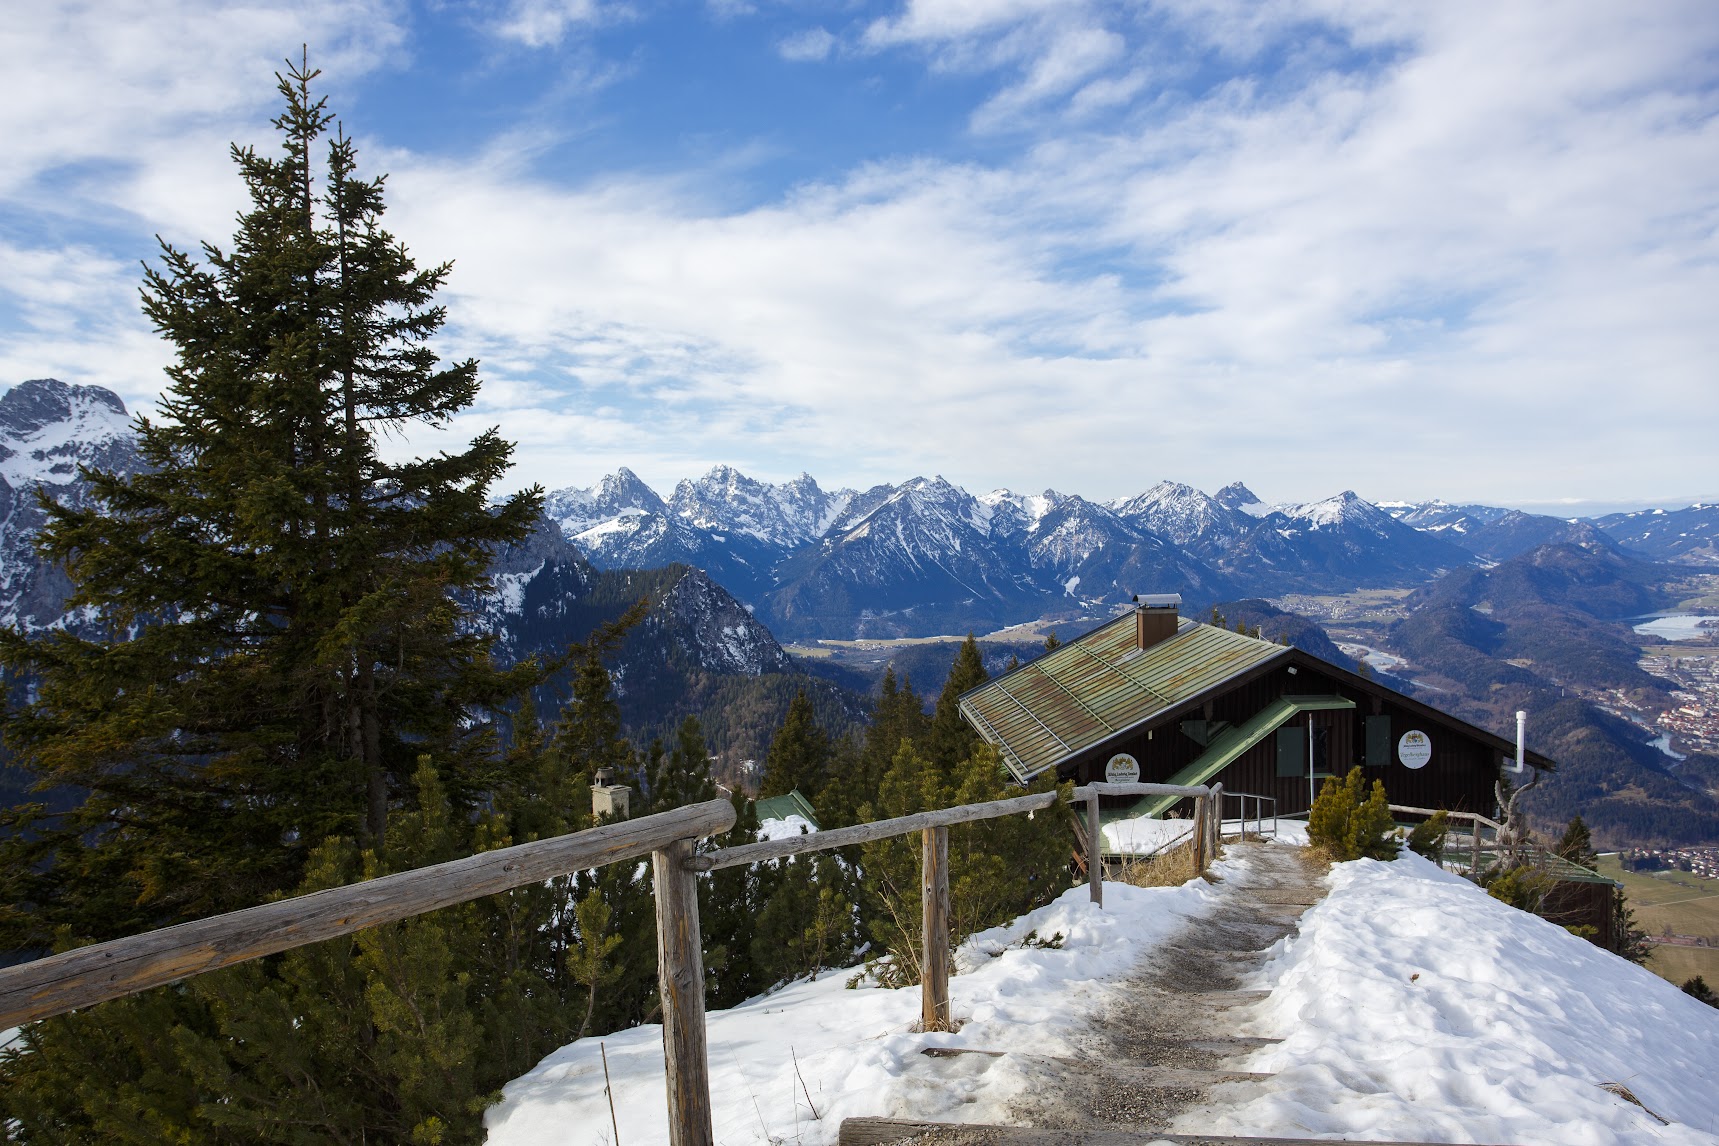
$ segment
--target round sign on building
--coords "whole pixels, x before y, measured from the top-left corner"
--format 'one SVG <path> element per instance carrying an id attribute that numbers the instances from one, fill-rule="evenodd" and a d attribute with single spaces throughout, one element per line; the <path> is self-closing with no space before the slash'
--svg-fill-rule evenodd
<path id="1" fill-rule="evenodd" d="M 1398 758 L 1405 767 L 1412 769 L 1420 769 L 1430 762 L 1432 753 L 1430 737 L 1420 730 L 1409 730 L 1402 735 L 1398 742 L 1397 749 Z"/>
<path id="2" fill-rule="evenodd" d="M 1131 783 L 1138 782 L 1140 777 L 1140 767 L 1137 760 L 1129 753 L 1118 753 L 1110 758 L 1105 767 L 1105 781 L 1109 783 Z"/>

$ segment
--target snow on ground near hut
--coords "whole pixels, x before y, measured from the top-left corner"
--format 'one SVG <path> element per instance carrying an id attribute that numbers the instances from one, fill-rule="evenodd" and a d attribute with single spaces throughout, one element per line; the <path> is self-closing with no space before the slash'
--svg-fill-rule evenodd
<path id="1" fill-rule="evenodd" d="M 1102 825 L 1106 855 L 1147 856 L 1164 849 L 1169 845 L 1192 838 L 1194 821 L 1187 819 L 1158 819 L 1138 817 L 1111 821 Z M 1273 829 L 1269 815 L 1262 821 L 1254 820 L 1250 809 L 1250 817 L 1244 824 L 1248 834 L 1263 829 L 1268 835 Z M 1244 823 L 1241 819 L 1224 820 L 1223 831 L 1228 837 L 1242 834 Z M 1292 829 L 1286 821 L 1280 822 L 1284 839 L 1290 840 Z"/>
<path id="2" fill-rule="evenodd" d="M 956 1033 L 913 1034 L 920 1010 L 920 989 L 846 988 L 854 969 L 831 972 L 707 1017 L 715 1139 L 726 1146 L 775 1142 L 820 1146 L 835 1142 L 842 1117 L 909 1116 L 968 1122 L 1000 1121 L 1030 1083 L 1005 1060 L 930 1060 L 919 1052 L 927 1046 L 961 1046 L 1049 1054 L 1071 1054 L 1069 1036 L 1114 994 L 1117 982 L 1156 944 L 1177 932 L 1186 917 L 1207 911 L 1216 898 L 1208 884 L 1197 880 L 1181 887 L 1144 889 L 1107 883 L 1104 910 L 1089 904 L 1085 887 L 1072 889 L 1050 905 L 962 944 L 950 984 L 953 1015 L 965 1025 Z M 555 1052 L 505 1089 L 502 1102 L 486 1114 L 490 1146 L 593 1146 L 613 1143 L 598 1039 L 587 1037 Z M 652 1024 L 604 1036 L 622 1144 L 668 1141 L 661 1028 Z M 1062 935 L 1060 948 L 1022 944 L 1031 931 L 1042 941 Z M 1214 868 L 1220 876 L 1236 861 L 1225 861 Z"/>
<path id="3" fill-rule="evenodd" d="M 760 824 L 757 835 L 758 841 L 771 841 L 805 834 L 818 830 L 807 819 L 797 814 L 791 814 L 785 817 L 763 820 Z"/>
<path id="4" fill-rule="evenodd" d="M 1543 920 L 1496 902 L 1475 886 L 1410 853 L 1391 863 L 1363 860 L 1333 868 L 1329 897 L 1308 911 L 1252 985 L 1273 990 L 1244 1033 L 1287 1039 L 1249 1058 L 1248 1070 L 1277 1073 L 1271 1083 L 1219 1088 L 1209 1109 L 1182 1117 L 1180 1127 L 1201 1132 L 1579 1146 L 1648 1143 L 1719 1143 L 1719 1011 L 1684 994 L 1671 984 Z M 1668 1126 L 1602 1086 L 1621 1083 Z"/>

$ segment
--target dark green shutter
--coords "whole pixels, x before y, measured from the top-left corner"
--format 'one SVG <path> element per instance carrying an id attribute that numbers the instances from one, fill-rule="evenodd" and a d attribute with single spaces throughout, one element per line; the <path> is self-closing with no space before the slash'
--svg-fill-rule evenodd
<path id="1" fill-rule="evenodd" d="M 1393 755 L 1391 717 L 1387 715 L 1371 715 L 1366 717 L 1366 741 L 1365 762 L 1368 767 L 1386 767 L 1392 763 Z"/>
<path id="2" fill-rule="evenodd" d="M 1306 775 L 1306 763 L 1307 733 L 1305 727 L 1279 727 L 1276 733 L 1277 751 L 1277 766 L 1276 773 L 1278 777 L 1294 777 Z"/>

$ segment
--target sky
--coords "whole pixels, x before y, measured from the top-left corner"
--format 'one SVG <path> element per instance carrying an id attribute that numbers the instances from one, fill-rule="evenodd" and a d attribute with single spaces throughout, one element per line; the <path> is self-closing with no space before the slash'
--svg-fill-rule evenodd
<path id="1" fill-rule="evenodd" d="M 307 44 L 320 89 L 359 148 L 363 172 L 388 175 L 389 226 L 423 265 L 452 260 L 442 353 L 483 361 L 479 404 L 444 430 L 413 435 L 412 449 L 445 449 L 492 425 L 518 444 L 511 485 L 586 486 L 624 464 L 662 491 L 721 462 L 772 481 L 810 472 L 828 488 L 940 474 L 970 489 L 1059 490 L 1112 499 L 1169 478 L 1211 490 L 1241 479 L 1268 501 L 1306 501 L 1350 488 L 1373 500 L 1443 498 L 1572 513 L 1719 499 L 1719 12 L 1710 0 L 1596 3 L 1591 0 L 1155 0 L 1118 4 L 1095 0 L 496 0 L 326 0 L 222 5 L 191 0 L 19 5 L 0 29 L 0 387 L 43 376 L 110 387 L 148 411 L 171 357 L 136 302 L 142 264 L 158 259 L 157 236 L 180 247 L 226 243 L 244 199 L 228 143 L 276 148 L 274 73 Z"/>

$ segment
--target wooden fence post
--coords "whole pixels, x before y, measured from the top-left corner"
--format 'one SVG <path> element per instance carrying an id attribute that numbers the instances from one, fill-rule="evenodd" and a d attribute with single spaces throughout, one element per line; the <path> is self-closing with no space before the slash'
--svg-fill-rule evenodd
<path id="1" fill-rule="evenodd" d="M 1480 820 L 1477 816 L 1472 821 L 1472 849 L 1471 876 L 1478 878 L 1480 871 L 1481 843 L 1481 836 L 1482 826 Z"/>
<path id="2" fill-rule="evenodd" d="M 1090 902 L 1102 907 L 1103 900 L 1102 883 L 1102 851 L 1101 847 L 1102 831 L 1100 819 L 1099 796 L 1095 793 L 1089 793 L 1086 799 L 1087 857 Z"/>
<path id="3" fill-rule="evenodd" d="M 667 1086 L 669 1141 L 672 1146 L 714 1146 L 707 1051 L 700 927 L 698 913 L 696 875 L 685 866 L 693 853 L 693 840 L 676 840 L 652 854 L 659 955 L 659 976 Z"/>
<path id="4" fill-rule="evenodd" d="M 942 1031 L 950 1029 L 950 1009 L 948 984 L 949 940 L 948 829 L 944 825 L 922 829 L 922 1028 L 926 1031 Z"/>
<path id="5" fill-rule="evenodd" d="M 1204 874 L 1206 862 L 1205 854 L 1208 810 L 1208 797 L 1198 795 L 1195 799 L 1195 819 L 1193 836 L 1195 875 Z"/>
<path id="6" fill-rule="evenodd" d="M 1221 783 L 1214 786 L 1211 799 L 1213 808 L 1211 844 L 1208 855 L 1215 861 L 1221 848 L 1223 836 L 1224 807 L 1223 800 L 1223 788 Z"/>

